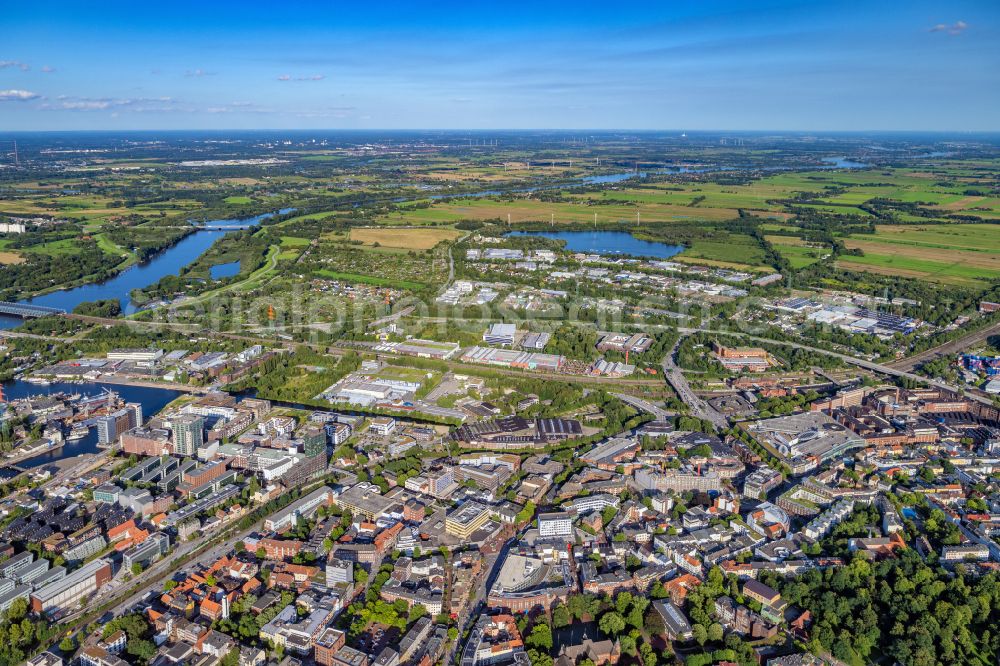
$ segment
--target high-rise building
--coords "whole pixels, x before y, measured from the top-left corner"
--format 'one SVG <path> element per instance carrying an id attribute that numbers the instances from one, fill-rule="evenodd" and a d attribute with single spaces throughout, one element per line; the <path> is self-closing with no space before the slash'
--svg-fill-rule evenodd
<path id="1" fill-rule="evenodd" d="M 121 434 L 135 427 L 136 412 L 129 408 L 123 408 L 113 412 L 96 420 L 99 443 L 106 444 L 116 443 Z"/>
<path id="2" fill-rule="evenodd" d="M 142 404 L 137 402 L 129 402 L 131 403 L 126 403 L 125 408 L 129 410 L 133 413 L 133 420 L 134 422 L 133 427 L 141 427 L 143 424 L 143 411 Z"/>
<path id="3" fill-rule="evenodd" d="M 302 431 L 303 451 L 306 457 L 312 458 L 321 455 L 325 457 L 327 450 L 327 439 L 326 432 L 322 427 L 316 426 L 308 426 Z"/>
<path id="4" fill-rule="evenodd" d="M 204 421 L 202 417 L 191 414 L 181 414 L 170 419 L 170 423 L 173 434 L 174 445 L 173 450 L 176 455 L 193 456 L 197 453 L 198 448 L 204 444 Z"/>

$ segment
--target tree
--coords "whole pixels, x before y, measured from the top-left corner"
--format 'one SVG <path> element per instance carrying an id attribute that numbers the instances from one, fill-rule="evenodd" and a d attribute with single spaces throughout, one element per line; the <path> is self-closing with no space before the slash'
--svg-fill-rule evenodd
<path id="1" fill-rule="evenodd" d="M 553 618 L 553 624 L 555 628 L 562 628 L 571 624 L 572 620 L 571 614 L 567 606 L 563 604 L 558 604 L 553 610 L 552 616 Z"/>
<path id="2" fill-rule="evenodd" d="M 539 648 L 547 653 L 552 649 L 553 641 L 551 627 L 543 621 L 534 626 L 525 642 L 527 646 Z"/>
<path id="3" fill-rule="evenodd" d="M 73 652 L 76 648 L 76 642 L 73 635 L 69 634 L 63 638 L 59 644 L 59 648 L 63 653 L 67 655 Z"/>
<path id="4" fill-rule="evenodd" d="M 718 642 L 722 640 L 723 636 L 723 629 L 720 623 L 713 623 L 708 627 L 707 634 L 707 639 L 712 642 Z"/>
<path id="5" fill-rule="evenodd" d="M 137 639 L 129 641 L 126 650 L 129 654 L 146 662 L 150 661 L 156 655 L 156 647 L 154 643 L 145 639 Z"/>
<path id="6" fill-rule="evenodd" d="M 640 656 L 643 666 L 656 666 L 657 660 L 657 655 L 655 649 L 648 643 L 643 643 L 639 649 Z"/>
<path id="7" fill-rule="evenodd" d="M 706 628 L 701 624 L 694 624 L 692 627 L 692 633 L 695 640 L 699 645 L 704 645 L 708 637 Z"/>
<path id="8" fill-rule="evenodd" d="M 650 591 L 650 597 L 654 599 L 661 599 L 665 598 L 669 596 L 669 594 L 662 582 L 663 581 L 656 581 L 653 585 Z"/>
<path id="9" fill-rule="evenodd" d="M 626 623 L 624 619 L 619 613 L 613 611 L 607 613 L 602 616 L 599 622 L 599 628 L 606 636 L 617 636 L 625 629 Z"/>

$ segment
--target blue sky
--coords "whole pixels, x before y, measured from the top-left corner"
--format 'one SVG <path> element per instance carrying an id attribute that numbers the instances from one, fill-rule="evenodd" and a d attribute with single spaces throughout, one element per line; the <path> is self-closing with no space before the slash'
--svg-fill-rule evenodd
<path id="1" fill-rule="evenodd" d="M 1000 131 L 1000 2 L 942 2 L 879 0 L 870 2 L 690 1 L 564 3 L 532 2 L 238 2 L 13 2 L 3 9 L 4 37 L 0 45 L 0 130 L 286 128 L 548 128 Z"/>

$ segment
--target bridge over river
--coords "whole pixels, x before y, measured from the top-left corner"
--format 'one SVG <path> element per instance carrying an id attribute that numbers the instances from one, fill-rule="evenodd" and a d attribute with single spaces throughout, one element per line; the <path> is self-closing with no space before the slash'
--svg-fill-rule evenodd
<path id="1" fill-rule="evenodd" d="M 61 314 L 66 314 L 65 309 L 32 305 L 28 304 L 0 301 L 0 314 L 10 315 L 25 318 L 33 318 Z"/>

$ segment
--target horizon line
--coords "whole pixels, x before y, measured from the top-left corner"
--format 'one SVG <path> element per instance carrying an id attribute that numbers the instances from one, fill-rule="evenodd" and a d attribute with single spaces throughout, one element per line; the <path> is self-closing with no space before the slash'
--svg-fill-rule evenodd
<path id="1" fill-rule="evenodd" d="M 8 130 L 0 134 L 61 133 L 79 133 L 90 132 L 113 133 L 148 132 L 370 132 L 503 132 L 508 133 L 531 132 L 626 132 L 647 133 L 660 132 L 697 133 L 778 133 L 801 134 L 868 134 L 872 133 L 893 134 L 1000 134 L 1000 129 L 840 129 L 780 129 L 776 128 L 742 129 L 713 128 L 709 129 L 663 128 L 549 128 L 545 127 L 525 128 L 501 128 L 497 127 L 459 128 L 412 127 L 404 128 L 300 128 L 265 127 L 249 128 L 192 128 L 138 128 L 116 129 L 92 128 L 60 129 L 30 129 Z"/>

